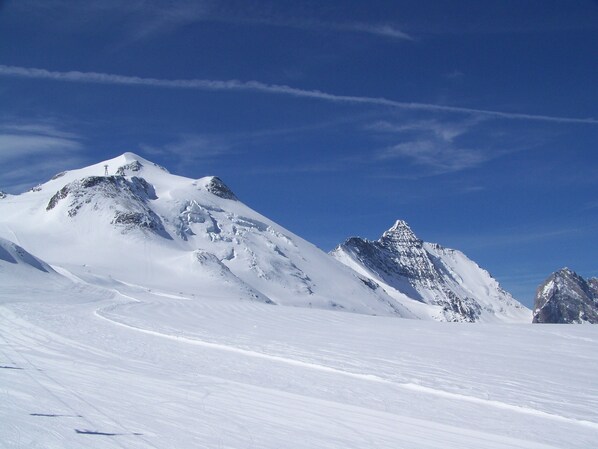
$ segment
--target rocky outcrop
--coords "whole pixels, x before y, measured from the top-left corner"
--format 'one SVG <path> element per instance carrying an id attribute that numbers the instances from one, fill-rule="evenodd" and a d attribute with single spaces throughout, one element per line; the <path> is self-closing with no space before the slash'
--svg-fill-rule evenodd
<path id="1" fill-rule="evenodd" d="M 533 323 L 598 323 L 598 278 L 593 278 L 586 280 L 568 268 L 563 268 L 550 275 L 537 289 L 534 305 Z"/>
<path id="2" fill-rule="evenodd" d="M 237 201 L 238 199 L 232 191 L 220 178 L 216 177 L 212 177 L 209 181 L 206 186 L 206 190 L 215 195 L 221 198 L 226 199 L 233 200 Z"/>
<path id="3" fill-rule="evenodd" d="M 111 217 L 110 222 L 125 232 L 137 229 L 150 231 L 166 238 L 172 239 L 165 229 L 161 219 L 148 205 L 148 201 L 157 199 L 154 187 L 144 179 L 134 176 L 130 178 L 120 175 L 116 176 L 91 176 L 76 180 L 64 186 L 51 197 L 46 207 L 46 212 L 55 209 L 64 200 L 68 200 L 66 207 L 66 214 L 73 219 L 82 209 L 107 210 Z"/>

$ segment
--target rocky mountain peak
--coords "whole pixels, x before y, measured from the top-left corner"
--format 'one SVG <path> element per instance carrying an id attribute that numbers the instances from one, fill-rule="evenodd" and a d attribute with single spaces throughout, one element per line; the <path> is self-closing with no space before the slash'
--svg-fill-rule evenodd
<path id="1" fill-rule="evenodd" d="M 551 274 L 537 289 L 534 307 L 533 323 L 579 323 L 583 322 L 598 323 L 598 283 L 594 278 L 587 281 L 569 268 L 565 267 Z"/>
<path id="2" fill-rule="evenodd" d="M 422 248 L 423 241 L 416 236 L 405 220 L 397 220 L 393 226 L 389 230 L 385 231 L 379 241 L 383 246 L 390 247 L 401 247 Z"/>
<path id="3" fill-rule="evenodd" d="M 468 322 L 500 320 L 529 321 L 530 312 L 502 289 L 496 281 L 484 270 L 460 252 L 434 244 L 424 242 L 416 236 L 405 220 L 397 220 L 392 227 L 382 234 L 379 240 L 373 241 L 356 237 L 351 238 L 340 245 L 331 253 L 339 261 L 352 268 L 378 285 L 399 302 L 407 307 L 412 307 L 414 302 L 423 315 L 429 314 L 436 319 L 446 321 L 464 321 Z"/>

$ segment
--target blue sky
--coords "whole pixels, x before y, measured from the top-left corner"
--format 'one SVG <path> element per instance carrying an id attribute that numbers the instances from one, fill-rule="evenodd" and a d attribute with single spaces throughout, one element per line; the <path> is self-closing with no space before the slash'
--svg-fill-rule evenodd
<path id="1" fill-rule="evenodd" d="M 74 2 L 65 0 L 0 0 L 0 190 L 18 193 L 64 169 L 77 168 L 130 150 L 169 168 L 171 172 L 195 178 L 213 174 L 220 176 L 245 203 L 327 251 L 351 235 L 375 239 L 398 218 L 407 220 L 420 238 L 460 249 L 492 273 L 506 289 L 529 306 L 536 286 L 554 270 L 566 265 L 584 276 L 598 276 L 598 2 L 589 0 L 387 1 L 193 1 L 183 0 Z"/>

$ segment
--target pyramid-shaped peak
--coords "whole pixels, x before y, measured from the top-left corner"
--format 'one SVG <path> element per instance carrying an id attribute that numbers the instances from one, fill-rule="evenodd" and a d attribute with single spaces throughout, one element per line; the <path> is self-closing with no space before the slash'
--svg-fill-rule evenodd
<path id="1" fill-rule="evenodd" d="M 565 267 L 553 273 L 553 275 L 557 281 L 557 282 L 572 283 L 580 284 L 585 282 L 584 278 L 578 274 L 574 271 L 567 267 Z"/>
<path id="2" fill-rule="evenodd" d="M 398 231 L 407 230 L 411 231 L 411 230 L 408 224 L 405 220 L 397 219 L 399 220 L 396 220 L 394 225 L 388 230 L 391 231 Z"/>
<path id="3" fill-rule="evenodd" d="M 564 278 L 579 278 L 579 275 L 568 267 L 563 267 L 555 272 L 554 275 L 555 277 Z"/>
<path id="4" fill-rule="evenodd" d="M 407 238 L 411 238 L 411 237 L 415 238 L 415 235 L 410 227 L 406 221 L 402 220 L 396 220 L 395 224 L 391 228 L 384 232 L 383 237 L 388 236 L 401 236 Z"/>
<path id="5" fill-rule="evenodd" d="M 404 245 L 408 245 L 421 246 L 423 242 L 415 235 L 406 221 L 402 220 L 397 220 L 391 228 L 384 232 L 380 240 L 381 244 Z"/>

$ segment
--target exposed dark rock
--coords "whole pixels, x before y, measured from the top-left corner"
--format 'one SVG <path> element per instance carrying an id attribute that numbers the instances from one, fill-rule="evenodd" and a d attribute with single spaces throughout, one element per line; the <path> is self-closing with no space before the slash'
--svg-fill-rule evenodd
<path id="1" fill-rule="evenodd" d="M 71 217 L 75 217 L 83 207 L 90 207 L 97 209 L 106 208 L 114 211 L 111 223 L 122 228 L 126 232 L 136 228 L 153 232 L 166 238 L 171 239 L 158 215 L 148 206 L 147 202 L 157 198 L 154 187 L 143 178 L 133 177 L 129 179 L 123 176 L 90 176 L 72 182 L 66 185 L 52 196 L 46 208 L 47 212 L 53 209 L 63 200 L 69 199 L 67 214 Z M 105 202 L 106 198 L 112 201 Z"/>
<path id="2" fill-rule="evenodd" d="M 366 278 L 359 276 L 359 280 L 365 284 L 366 286 L 372 290 L 375 290 L 379 288 L 379 284 L 368 278 Z"/>
<path id="3" fill-rule="evenodd" d="M 5 192 L 1 191 L 0 192 L 0 199 L 3 199 L 7 197 L 7 194 Z"/>
<path id="4" fill-rule="evenodd" d="M 54 194 L 50 199 L 46 209 L 48 211 L 52 209 L 57 205 L 59 201 L 67 197 L 70 189 L 69 188 L 70 184 L 65 186 Z"/>
<path id="5" fill-rule="evenodd" d="M 475 322 L 480 316 L 482 309 L 480 305 L 473 298 L 467 297 L 462 298 L 458 296 L 453 292 L 447 289 L 443 289 L 450 301 L 444 306 L 445 316 L 463 317 L 462 321 L 471 322 Z M 454 319 L 451 321 L 460 321 L 462 320 Z"/>
<path id="6" fill-rule="evenodd" d="M 136 172 L 140 171 L 143 166 L 139 161 L 136 160 L 128 164 L 122 166 L 117 169 L 116 173 L 121 176 L 125 176 L 127 172 Z"/>
<path id="7" fill-rule="evenodd" d="M 121 176 L 91 176 L 74 181 L 66 185 L 52 196 L 45 210 L 50 210 L 54 208 L 60 200 L 64 199 L 70 194 L 76 198 L 81 198 L 91 193 L 98 193 L 102 196 L 107 197 L 114 198 L 124 193 L 135 196 L 142 200 L 157 199 L 153 186 L 148 183 L 142 178 L 133 177 L 130 181 Z M 76 208 L 68 215 L 76 215 Z"/>
<path id="8" fill-rule="evenodd" d="M 593 278 L 586 280 L 568 268 L 564 268 L 552 274 L 538 287 L 535 298 L 533 318 L 533 323 L 598 323 L 598 278 Z"/>
<path id="9" fill-rule="evenodd" d="M 68 173 L 67 171 L 63 171 L 63 172 L 58 173 L 54 175 L 51 179 L 51 180 L 55 180 L 61 178 L 59 177 L 63 177 L 66 173 Z"/>
<path id="10" fill-rule="evenodd" d="M 138 195 L 147 199 L 153 200 L 157 199 L 157 195 L 156 195 L 154 186 L 147 182 L 144 178 L 132 177 L 129 183 L 129 187 L 132 191 Z"/>
<path id="11" fill-rule="evenodd" d="M 137 212 L 117 211 L 111 223 L 117 225 L 122 225 L 129 229 L 136 228 L 144 228 L 162 235 L 167 234 L 159 217 L 151 210 L 148 210 L 144 212 Z"/>
<path id="12" fill-rule="evenodd" d="M 224 183 L 220 178 L 216 177 L 212 177 L 206 186 L 206 190 L 215 195 L 221 198 L 233 200 L 238 200 L 237 198 L 230 188 L 224 184 Z"/>

